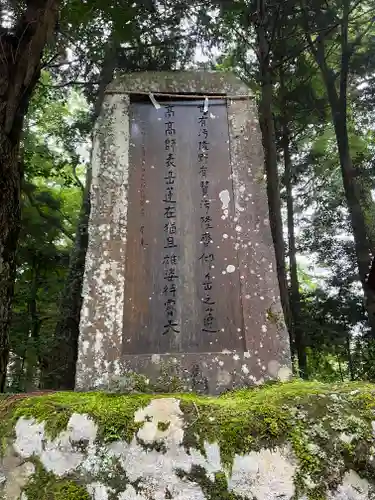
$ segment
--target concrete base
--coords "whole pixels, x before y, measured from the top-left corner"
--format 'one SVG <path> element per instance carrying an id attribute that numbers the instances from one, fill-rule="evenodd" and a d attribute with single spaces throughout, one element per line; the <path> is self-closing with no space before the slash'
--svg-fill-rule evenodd
<path id="1" fill-rule="evenodd" d="M 260 358 L 247 352 L 238 353 L 227 351 L 217 353 L 158 354 L 148 355 L 124 356 L 114 372 L 108 374 L 108 378 L 102 379 L 98 386 L 98 380 L 87 379 L 76 389 L 81 390 L 104 389 L 113 389 L 113 380 L 117 380 L 120 388 L 122 377 L 126 383 L 127 374 L 132 373 L 144 375 L 149 380 L 150 386 L 154 387 L 161 392 L 194 392 L 204 394 L 218 395 L 228 390 L 256 385 L 260 385 L 269 380 L 276 380 L 285 381 L 289 380 L 292 374 L 290 367 L 287 363 L 283 364 L 276 360 L 269 361 L 267 365 L 263 364 Z"/>
<path id="2" fill-rule="evenodd" d="M 123 358 L 124 370 L 129 370 L 149 376 L 151 382 L 168 385 L 168 381 L 170 377 L 172 385 L 176 377 L 181 384 L 181 390 L 215 395 L 235 388 L 263 384 L 266 380 L 279 379 L 284 381 L 291 377 L 291 371 L 288 365 L 282 365 L 276 360 L 269 362 L 267 366 L 259 364 L 256 356 L 251 357 L 249 353 L 235 353 L 227 351 L 229 353 L 208 353 L 149 355 L 127 356 Z"/>

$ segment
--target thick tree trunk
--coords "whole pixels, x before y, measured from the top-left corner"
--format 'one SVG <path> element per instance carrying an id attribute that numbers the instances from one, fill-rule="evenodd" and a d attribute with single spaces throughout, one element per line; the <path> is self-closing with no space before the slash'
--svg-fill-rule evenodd
<path id="1" fill-rule="evenodd" d="M 4 392 L 6 379 L 7 367 L 9 356 L 9 332 L 11 317 L 11 312 L 16 265 L 15 259 L 17 243 L 20 226 L 20 193 L 21 173 L 18 168 L 18 143 L 13 146 L 1 128 L 0 147 L 0 392 Z"/>
<path id="2" fill-rule="evenodd" d="M 9 340 L 8 340 L 16 265 L 15 259 L 20 223 L 20 189 L 22 174 L 19 161 L 19 146 L 24 117 L 26 113 L 32 92 L 38 80 L 40 72 L 40 62 L 44 48 L 48 38 L 56 26 L 58 0 L 28 0 L 25 12 L 19 20 L 12 31 L 1 33 L 0 80 L 0 393 L 5 389 L 7 367 L 9 355 Z"/>
<path id="3" fill-rule="evenodd" d="M 292 186 L 293 169 L 290 151 L 290 141 L 288 128 L 286 122 L 283 125 L 283 146 L 285 173 L 285 181 L 287 201 L 288 248 L 289 252 L 290 282 L 290 306 L 295 344 L 298 360 L 299 372 L 301 377 L 307 379 L 308 377 L 307 365 L 306 346 L 304 330 L 301 320 L 301 301 L 299 287 L 298 273 L 296 255 L 296 245 L 294 219 L 294 204 Z"/>
<path id="4" fill-rule="evenodd" d="M 291 344 L 293 346 L 293 339 L 291 336 L 291 319 L 285 260 L 285 247 L 283 233 L 283 227 L 281 211 L 281 204 L 279 180 L 277 160 L 277 153 L 274 120 L 272 111 L 273 93 L 273 89 L 269 59 L 269 46 L 263 25 L 261 23 L 257 25 L 257 32 L 259 52 L 261 80 L 261 84 L 260 121 L 265 158 L 265 162 L 267 179 L 267 189 L 270 223 L 275 252 L 278 279 L 280 291 L 280 296 L 286 323 L 289 333 Z"/>

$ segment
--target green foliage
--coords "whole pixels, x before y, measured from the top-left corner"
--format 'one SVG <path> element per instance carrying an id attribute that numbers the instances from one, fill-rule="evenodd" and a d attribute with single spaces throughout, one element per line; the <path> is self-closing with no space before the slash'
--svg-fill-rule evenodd
<path id="1" fill-rule="evenodd" d="M 54 328 L 59 317 L 58 306 L 61 292 L 69 263 L 69 255 L 74 241 L 78 215 L 81 203 L 82 191 L 78 176 L 85 168 L 75 151 L 84 139 L 78 128 L 74 127 L 69 102 L 58 92 L 43 85 L 51 79 L 47 73 L 43 73 L 42 81 L 33 97 L 27 120 L 27 125 L 23 143 L 23 156 L 25 179 L 22 188 L 22 223 L 17 253 L 17 271 L 10 338 L 12 370 L 8 384 L 11 391 L 22 391 L 30 389 L 38 385 L 37 372 L 43 370 L 52 345 Z M 84 112 L 79 112 L 74 118 L 82 122 Z"/>
<path id="2" fill-rule="evenodd" d="M 106 2 L 99 0 L 88 3 L 70 0 L 62 5 L 56 42 L 47 48 L 40 80 L 30 104 L 22 143 L 25 178 L 22 196 L 22 228 L 18 254 L 18 264 L 11 336 L 11 368 L 8 383 L 10 390 L 24 391 L 43 384 L 54 340 L 62 293 L 69 294 L 69 287 L 63 287 L 69 264 L 68 259 L 75 241 L 78 216 L 82 205 L 83 183 L 90 144 L 89 136 L 92 128 L 92 117 L 97 115 L 105 87 L 112 78 L 116 69 L 130 71 L 184 68 L 190 61 L 196 45 L 205 33 L 203 27 L 209 18 L 204 3 L 186 9 L 185 2 L 167 1 L 157 8 L 153 1 L 123 2 Z"/>

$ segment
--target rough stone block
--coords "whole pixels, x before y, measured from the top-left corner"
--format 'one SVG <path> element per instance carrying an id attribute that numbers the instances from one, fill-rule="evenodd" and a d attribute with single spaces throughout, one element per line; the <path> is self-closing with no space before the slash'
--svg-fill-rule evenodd
<path id="1" fill-rule="evenodd" d="M 7 406 L 7 416 L 1 420 L 0 437 L 4 446 L 0 466 L 0 498 L 7 500 L 170 500 L 302 500 L 306 499 L 351 500 L 372 500 L 375 494 L 374 467 L 374 426 L 375 391 L 373 385 L 360 383 L 337 386 L 295 382 L 230 393 L 219 398 L 185 394 L 158 396 L 151 394 L 118 395 L 102 393 L 62 393 L 17 400 Z"/>
<path id="2" fill-rule="evenodd" d="M 260 384 L 269 379 L 286 380 L 291 374 L 289 345 L 280 303 L 274 253 L 269 223 L 262 148 L 256 111 L 247 87 L 231 74 L 210 72 L 174 72 L 170 73 L 141 73 L 119 77 L 107 90 L 102 112 L 96 127 L 92 164 L 91 209 L 81 320 L 76 385 L 79 390 L 107 387 L 111 377 L 124 375 L 130 371 L 144 374 L 153 381 L 173 366 L 184 389 L 216 394 L 233 387 Z M 160 105 L 154 106 L 148 96 L 149 91 L 154 93 Z M 168 98 L 157 93 L 172 94 Z"/>

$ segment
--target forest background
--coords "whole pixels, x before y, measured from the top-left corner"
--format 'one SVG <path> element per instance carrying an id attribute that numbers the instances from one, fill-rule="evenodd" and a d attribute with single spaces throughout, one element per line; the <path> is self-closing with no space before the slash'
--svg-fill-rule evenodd
<path id="1" fill-rule="evenodd" d="M 73 389 L 89 211 L 90 156 L 93 127 L 102 105 L 105 87 L 119 71 L 206 69 L 235 72 L 250 88 L 258 105 L 265 157 L 268 202 L 282 303 L 290 337 L 296 377 L 331 381 L 362 379 L 375 380 L 375 295 L 366 282 L 374 252 L 375 238 L 375 4 L 368 0 L 235 0 L 231 1 L 127 0 L 3 0 L 0 9 L 0 391 L 24 392 L 40 388 Z"/>

